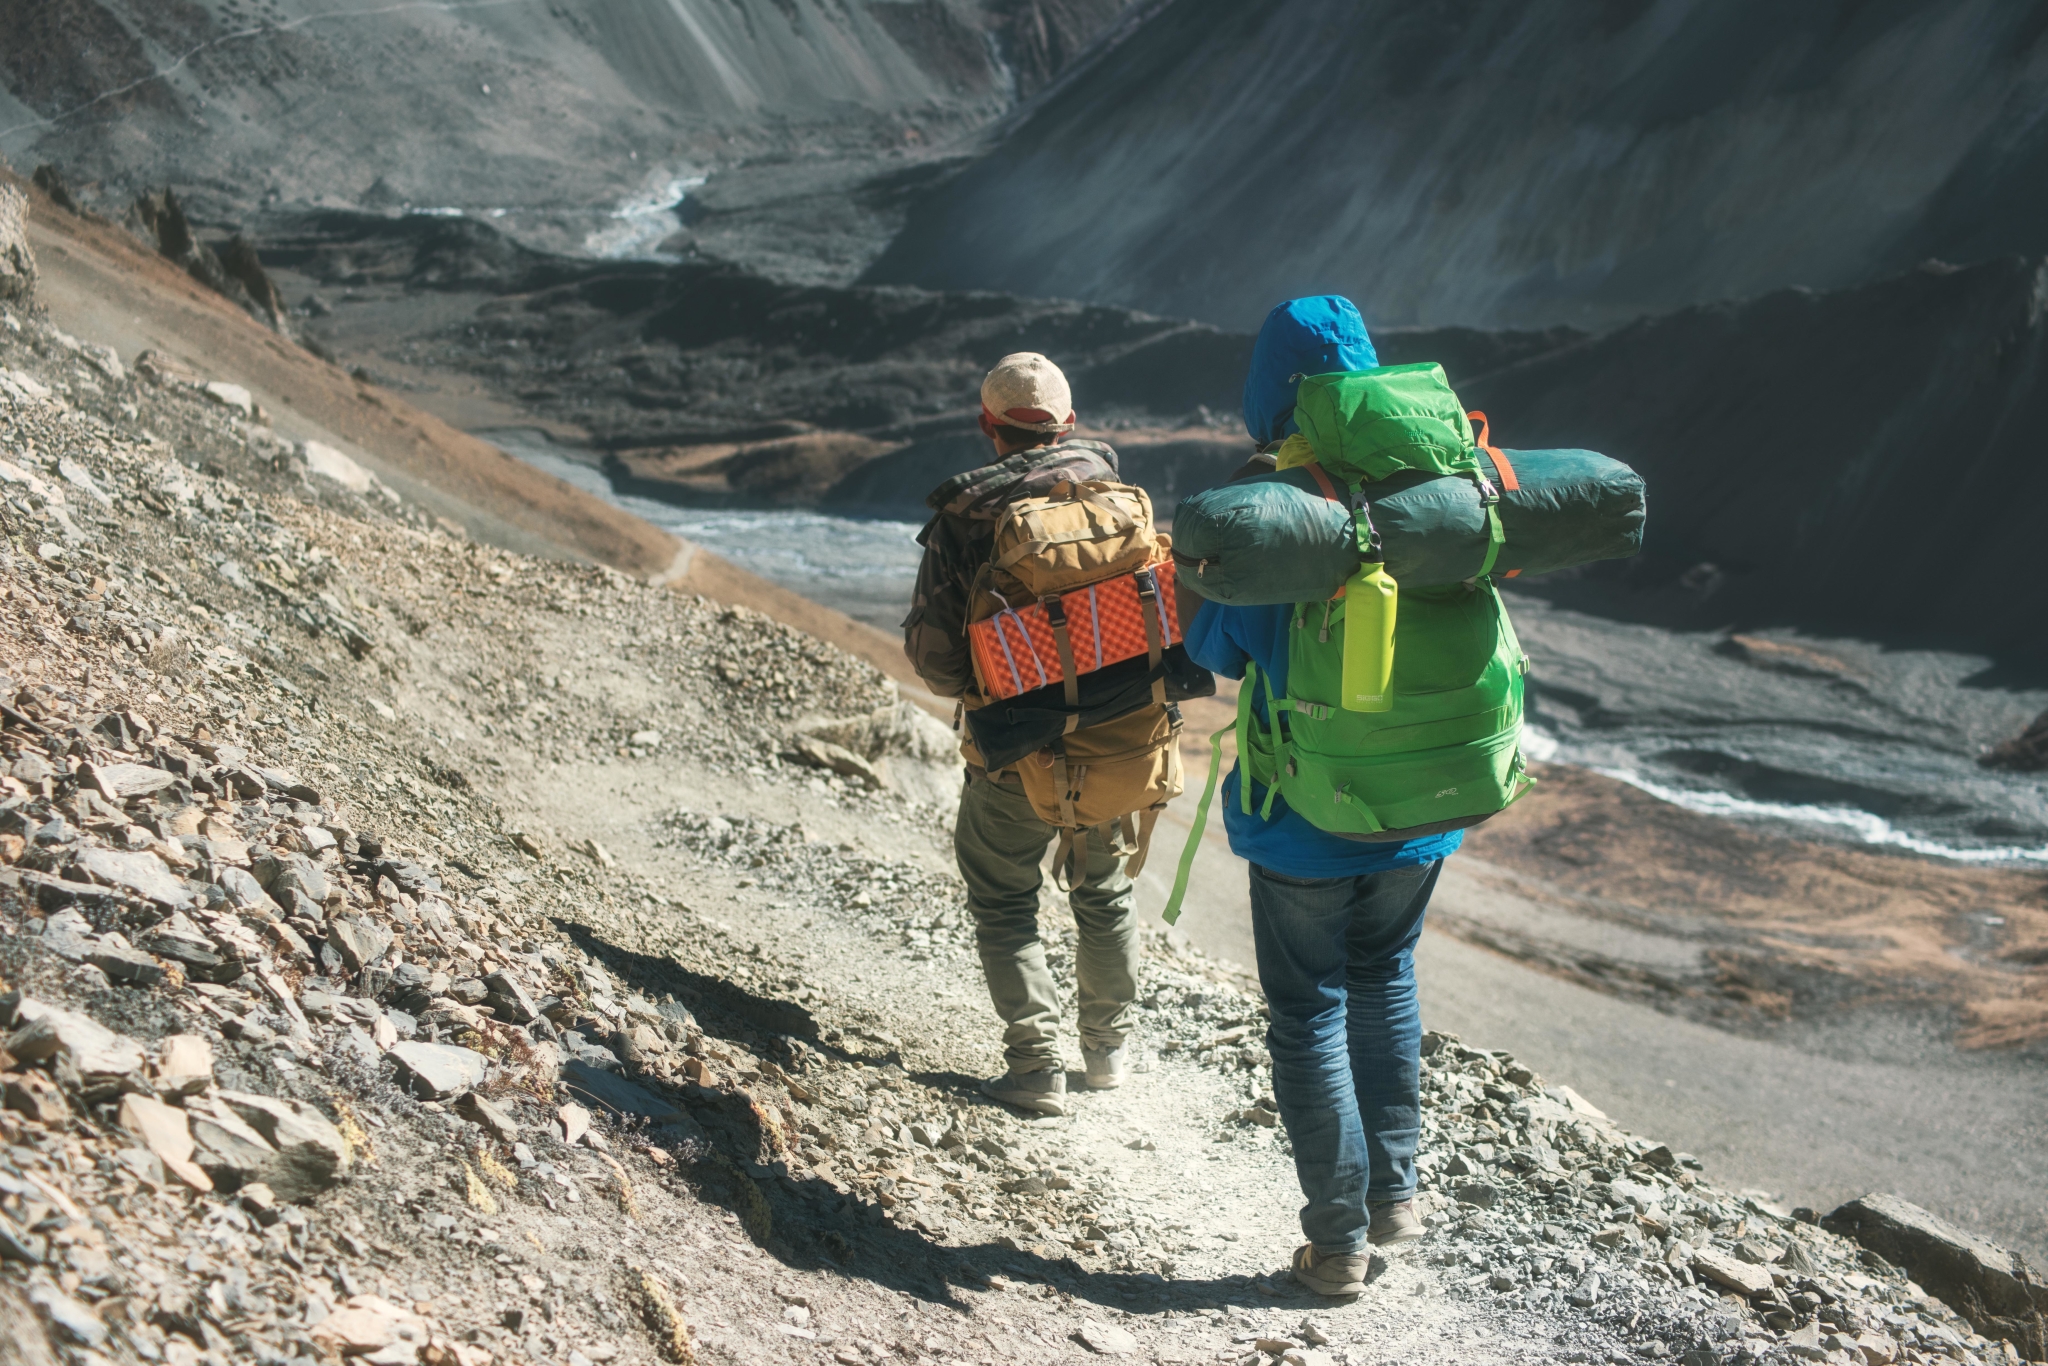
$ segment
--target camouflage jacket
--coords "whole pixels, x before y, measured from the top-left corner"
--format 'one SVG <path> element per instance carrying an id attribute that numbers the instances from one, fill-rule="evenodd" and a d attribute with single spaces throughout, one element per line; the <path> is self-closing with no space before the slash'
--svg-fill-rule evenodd
<path id="1" fill-rule="evenodd" d="M 917 537 L 923 551 L 911 611 L 903 622 L 906 655 L 920 678 L 937 695 L 958 698 L 973 692 L 975 685 L 967 629 L 971 584 L 991 554 L 995 523 L 1004 506 L 1021 499 L 1045 496 L 1058 482 L 1120 478 L 1116 453 L 1106 444 L 1089 440 L 1069 440 L 1053 446 L 1027 449 L 996 463 L 954 476 L 932 492 L 926 500 L 935 513 Z"/>

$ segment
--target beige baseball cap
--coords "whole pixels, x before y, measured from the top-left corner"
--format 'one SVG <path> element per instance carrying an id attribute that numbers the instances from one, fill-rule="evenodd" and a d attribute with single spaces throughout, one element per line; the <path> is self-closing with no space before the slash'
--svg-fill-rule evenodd
<path id="1" fill-rule="evenodd" d="M 1071 431 L 1076 423 L 1068 381 L 1059 368 L 1042 354 L 1025 352 L 1005 355 L 987 375 L 981 389 L 982 406 L 989 420 L 995 424 L 1048 433 Z"/>

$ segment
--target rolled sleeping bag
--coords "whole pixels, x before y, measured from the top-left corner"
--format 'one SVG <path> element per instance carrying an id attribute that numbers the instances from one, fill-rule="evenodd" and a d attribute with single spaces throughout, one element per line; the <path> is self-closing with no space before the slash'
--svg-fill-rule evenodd
<path id="1" fill-rule="evenodd" d="M 1326 496 L 1312 469 L 1295 468 L 1246 478 L 1190 495 L 1177 506 L 1172 535 L 1179 582 L 1208 600 L 1246 606 L 1323 600 L 1334 594 L 1357 569 L 1363 558 L 1351 514 L 1343 503 Z M 1505 539 L 1491 572 L 1507 577 L 1528 576 L 1640 553 L 1645 517 L 1645 483 L 1630 467 L 1589 450 L 1502 451 L 1508 477 L 1483 449 L 1480 458 L 1501 494 L 1498 509 Z M 1400 586 L 1424 587 L 1462 582 L 1481 573 L 1489 545 L 1487 521 L 1477 485 L 1467 477 L 1404 471 L 1365 486 L 1364 493 L 1389 574 Z"/>

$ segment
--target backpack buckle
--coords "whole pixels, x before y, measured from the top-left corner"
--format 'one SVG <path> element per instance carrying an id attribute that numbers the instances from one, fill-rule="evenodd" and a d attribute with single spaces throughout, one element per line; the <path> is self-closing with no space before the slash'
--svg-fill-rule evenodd
<path id="1" fill-rule="evenodd" d="M 1489 480 L 1483 476 L 1475 475 L 1475 480 L 1480 497 L 1482 508 L 1489 507 L 1496 505 L 1501 501 L 1501 496 L 1495 485 Z"/>

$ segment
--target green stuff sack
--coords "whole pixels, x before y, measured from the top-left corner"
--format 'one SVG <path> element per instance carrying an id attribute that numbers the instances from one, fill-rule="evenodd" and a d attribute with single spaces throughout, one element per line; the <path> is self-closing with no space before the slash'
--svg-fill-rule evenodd
<path id="1" fill-rule="evenodd" d="M 1468 417 L 1439 367 L 1425 364 L 1308 377 L 1300 383 L 1294 415 L 1315 462 L 1234 484 L 1189 518 L 1189 499 L 1175 522 L 1181 581 L 1222 602 L 1291 603 L 1287 693 L 1275 697 L 1269 677 L 1253 662 L 1246 667 L 1235 729 L 1244 809 L 1270 819 L 1278 800 L 1320 829 L 1357 841 L 1401 841 L 1473 826 L 1505 808 L 1531 787 L 1520 748 L 1527 663 L 1493 580 L 1513 539 L 1501 497 L 1528 485 L 1508 454 L 1481 449 Z M 1165 913 L 1176 919 L 1220 767 L 1220 744 Z M 1385 631 L 1391 619 L 1391 668 L 1383 694 L 1361 696 L 1363 663 L 1386 665 Z M 1537 518 L 1554 514 L 1560 491 L 1528 489 Z M 1373 643 L 1349 641 L 1352 598 Z M 1208 536 L 1225 524 L 1239 533 L 1238 546 Z M 1355 657 L 1350 695 L 1346 691 L 1346 646 Z"/>
<path id="2" fill-rule="evenodd" d="M 1340 498 L 1329 497 L 1306 467 L 1249 477 L 1181 500 L 1172 523 L 1179 581 L 1206 599 L 1245 607 L 1329 598 L 1357 569 L 1361 558 L 1351 515 Z M 1646 516 L 1643 478 L 1625 464 L 1587 450 L 1481 451 L 1477 468 L 1499 492 L 1497 512 L 1504 537 L 1491 571 L 1507 577 L 1530 576 L 1640 553 Z M 1455 584 L 1480 574 L 1490 541 L 1482 493 L 1472 475 L 1444 475 L 1409 469 L 1361 488 L 1371 524 L 1380 535 L 1388 573 L 1405 588 Z"/>

